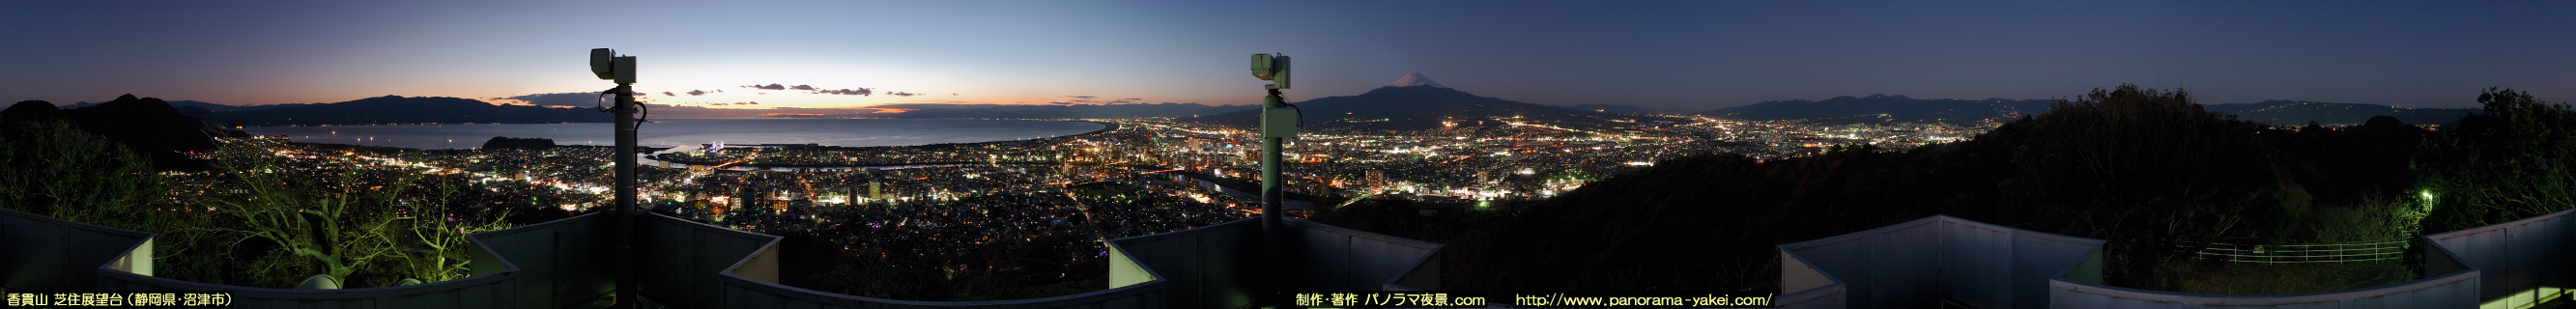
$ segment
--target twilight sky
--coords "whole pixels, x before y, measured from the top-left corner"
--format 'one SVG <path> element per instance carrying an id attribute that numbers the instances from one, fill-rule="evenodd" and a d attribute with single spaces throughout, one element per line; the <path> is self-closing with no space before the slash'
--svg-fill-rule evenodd
<path id="1" fill-rule="evenodd" d="M 639 89 L 650 102 L 687 104 L 761 102 L 756 107 L 850 107 L 894 103 L 1196 102 L 1210 104 L 1255 104 L 1263 90 L 1245 68 L 1249 53 L 1279 52 L 1296 58 L 1296 88 L 1285 92 L 1292 101 L 1361 93 L 1414 71 L 1470 93 L 1541 104 L 1615 104 L 1699 110 L 1778 100 L 1898 93 L 1918 98 L 2052 99 L 2128 82 L 2150 87 L 2186 87 L 2207 104 L 2286 99 L 2424 107 L 2470 107 L 2479 90 L 2492 85 L 2527 90 L 2547 101 L 2576 101 L 2576 1 L 2470 2 L 2227 1 L 2139 2 L 2058 1 L 1965 3 L 1766 1 L 1300 1 L 1279 3 L 1239 1 L 1101 2 L 1089 1 L 747 2 L 434 1 L 0 1 L 0 100 L 102 101 L 124 94 L 240 105 L 335 102 L 385 95 L 491 98 L 543 93 L 596 92 L 613 86 L 587 72 L 587 50 L 605 47 L 639 58 Z M 831 90 L 870 90 L 867 96 L 745 88 L 773 84 Z"/>

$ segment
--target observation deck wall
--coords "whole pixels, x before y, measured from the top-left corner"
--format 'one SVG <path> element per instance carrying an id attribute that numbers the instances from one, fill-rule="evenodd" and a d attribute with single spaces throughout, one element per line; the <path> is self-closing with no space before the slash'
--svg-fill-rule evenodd
<path id="1" fill-rule="evenodd" d="M 1782 262 L 1783 294 L 1773 300 L 1779 306 L 1793 308 L 1901 308 L 1945 300 L 1981 308 L 2042 308 L 2049 305 L 2048 283 L 2054 280 L 2100 281 L 2101 240 L 2073 237 L 2017 229 L 1941 215 L 1848 234 L 1778 246 Z"/>

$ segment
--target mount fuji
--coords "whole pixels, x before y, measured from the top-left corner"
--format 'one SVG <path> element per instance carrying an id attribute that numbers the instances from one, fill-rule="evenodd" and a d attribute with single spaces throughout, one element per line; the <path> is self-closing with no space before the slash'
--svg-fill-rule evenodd
<path id="1" fill-rule="evenodd" d="M 1443 88 L 1449 88 L 1432 80 L 1418 72 L 1409 72 L 1402 76 L 1393 83 L 1392 87 L 1401 87 L 1424 86 Z"/>
<path id="2" fill-rule="evenodd" d="M 1462 125 L 1504 125 L 1502 119 L 1524 119 L 1567 128 L 1599 128 L 1615 126 L 1618 121 L 1635 122 L 1637 117 L 1542 105 L 1474 95 L 1442 85 L 1419 73 L 1407 73 L 1390 86 L 1381 87 L 1356 96 L 1333 96 L 1292 103 L 1301 109 L 1305 124 L 1311 130 L 1351 129 L 1360 130 L 1419 130 L 1443 128 L 1445 122 L 1454 121 Z M 1181 120 L 1224 125 L 1257 126 L 1258 109 L 1238 112 L 1187 118 Z"/>

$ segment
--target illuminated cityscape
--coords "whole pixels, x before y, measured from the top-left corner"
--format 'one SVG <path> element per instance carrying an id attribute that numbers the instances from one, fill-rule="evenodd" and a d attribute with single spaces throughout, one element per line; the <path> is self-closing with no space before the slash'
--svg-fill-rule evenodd
<path id="1" fill-rule="evenodd" d="M 778 235 L 818 235 L 852 247 L 929 248 L 915 254 L 947 254 L 995 242 L 1046 239 L 1097 249 L 1100 240 L 1173 231 L 1258 215 L 1257 196 L 1198 183 L 1196 176 L 1238 183 L 1257 173 L 1248 130 L 1158 119 L 1093 119 L 1116 124 L 1105 131 L 1063 137 L 966 145 L 886 147 L 729 146 L 708 151 L 714 145 L 660 150 L 642 174 L 642 202 L 657 211 L 727 227 Z M 1319 133 L 1297 140 L 1285 155 L 1293 163 L 1291 192 L 1348 204 L 1368 197 L 1480 205 L 1545 198 L 1656 161 L 1691 154 L 1722 152 L 1788 157 L 1822 151 L 1821 145 L 1868 143 L 1897 147 L 1952 140 L 1978 129 L 1934 124 L 1895 126 L 1809 126 L 1786 122 L 1745 122 L 1683 116 L 1653 116 L 1627 127 L 1579 131 L 1511 118 L 1444 120 L 1440 130 L 1407 134 Z M 225 141 L 284 159 L 288 172 L 324 178 L 348 170 L 370 171 L 362 183 L 385 182 L 397 173 L 416 173 L 486 194 L 456 195 L 478 201 L 465 213 L 492 216 L 511 205 L 530 204 L 563 212 L 551 217 L 590 212 L 608 199 L 608 147 L 563 147 L 551 149 L 361 150 L 286 142 L 283 137 L 257 136 Z M 185 187 L 219 188 L 212 177 L 181 177 Z M 1098 255 L 1071 261 L 1097 263 Z"/>
<path id="2" fill-rule="evenodd" d="M 2557 264 L 2576 237 L 2576 111 L 2560 100 L 2576 95 L 2565 16 L 2576 2 L 2230 2 L 1984 3 L 1420 1 L 1182 2 L 282 2 L 141 1 L 0 3 L 0 39 L 12 43 L 0 89 L 0 197 L 0 307 L 489 308 L 1898 308 L 2560 308 L 2576 297 L 2576 267 Z"/>

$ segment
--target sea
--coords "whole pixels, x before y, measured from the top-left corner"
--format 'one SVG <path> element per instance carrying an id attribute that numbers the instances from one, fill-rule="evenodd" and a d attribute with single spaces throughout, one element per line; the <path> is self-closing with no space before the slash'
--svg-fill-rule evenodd
<path id="1" fill-rule="evenodd" d="M 681 119 L 652 119 L 638 128 L 638 145 L 645 147 L 677 147 L 716 143 L 732 145 L 765 144 L 808 144 L 855 147 L 990 142 L 1041 138 L 1089 133 L 1106 128 L 1105 124 L 1073 121 L 998 120 L 974 119 L 844 119 L 776 118 L 737 119 L 685 118 Z M 452 124 L 258 127 L 242 129 L 252 134 L 272 136 L 282 135 L 299 142 L 346 144 L 423 149 L 475 149 L 494 137 L 533 138 L 550 138 L 558 145 L 614 145 L 614 133 L 611 123 L 555 123 L 551 124 Z"/>

